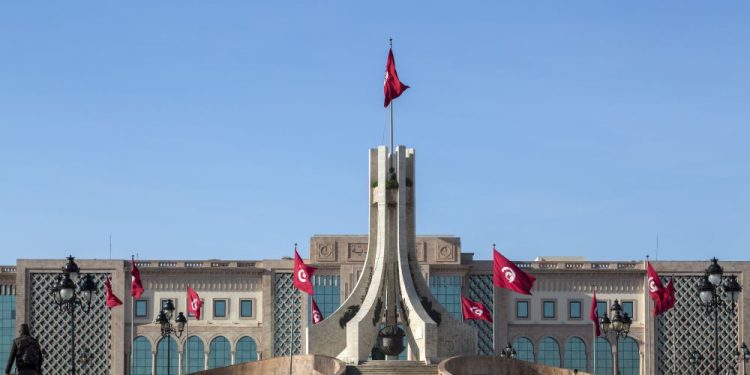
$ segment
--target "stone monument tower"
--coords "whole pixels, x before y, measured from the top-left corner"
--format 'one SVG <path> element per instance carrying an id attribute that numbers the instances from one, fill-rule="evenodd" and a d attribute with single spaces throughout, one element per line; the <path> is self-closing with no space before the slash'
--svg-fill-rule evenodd
<path id="1" fill-rule="evenodd" d="M 308 354 L 320 354 L 338 358 L 348 363 L 357 363 L 368 359 L 376 347 L 387 355 L 386 359 L 394 359 L 408 343 L 408 359 L 433 363 L 450 356 L 475 354 L 477 334 L 475 329 L 453 318 L 431 293 L 416 259 L 415 206 L 415 151 L 399 145 L 390 155 L 385 145 L 370 150 L 369 192 L 369 228 L 368 251 L 361 275 L 352 292 L 339 308 L 322 322 L 309 327 L 307 332 Z"/>

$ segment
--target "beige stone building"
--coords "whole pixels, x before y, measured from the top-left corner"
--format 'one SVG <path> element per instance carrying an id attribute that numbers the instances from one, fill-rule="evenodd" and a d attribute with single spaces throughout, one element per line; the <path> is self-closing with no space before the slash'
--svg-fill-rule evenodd
<path id="1" fill-rule="evenodd" d="M 688 354 L 695 350 L 705 358 L 696 365 L 698 373 L 709 373 L 713 367 L 713 320 L 699 304 L 696 286 L 709 262 L 652 262 L 661 277 L 675 279 L 677 306 L 658 318 L 652 317 L 645 284 L 644 261 L 588 261 L 578 258 L 538 258 L 534 261 L 515 261 L 537 278 L 531 297 L 492 287 L 492 262 L 474 259 L 475 254 L 462 251 L 458 236 L 417 236 L 416 257 L 432 293 L 448 313 L 460 319 L 460 295 L 481 301 L 494 310 L 494 324 L 468 321 L 477 333 L 477 354 L 488 354 L 512 343 L 519 359 L 611 375 L 616 354 L 621 374 L 676 374 L 690 371 Z M 298 294 L 291 285 L 292 260 L 136 260 L 147 292 L 134 304 L 130 297 L 130 261 L 115 260 L 76 260 L 83 273 L 93 273 L 100 287 L 89 312 L 75 311 L 77 367 L 85 374 L 163 374 L 168 368 L 173 375 L 287 354 L 291 346 L 295 353 L 304 353 L 316 343 L 307 341 L 307 328 L 310 323 L 308 296 Z M 65 261 L 20 259 L 16 265 L 0 267 L 0 309 L 3 358 L 18 323 L 30 322 L 46 353 L 45 373 L 67 373 L 70 366 L 70 315 L 54 306 L 49 288 Z M 361 274 L 367 247 L 367 236 L 318 235 L 310 239 L 310 263 L 319 268 L 314 278 L 317 304 L 326 316 L 339 309 Z M 733 353 L 750 335 L 746 324 L 748 303 L 744 292 L 736 309 L 727 308 L 719 314 L 721 368 L 743 374 L 742 363 Z M 634 318 L 629 337 L 616 345 L 614 340 L 601 337 L 594 346 L 592 323 L 588 320 L 593 291 L 605 310 L 616 300 Z M 186 312 L 186 286 L 194 287 L 204 301 L 201 320 L 190 317 L 186 330 L 180 338 L 163 339 L 155 319 L 164 301 L 171 298 L 177 311 Z M 737 275 L 745 292 L 749 289 L 750 262 L 721 262 L 726 274 Z M 103 279 L 111 274 L 114 293 L 124 301 L 124 306 L 108 310 L 104 304 Z M 491 257 L 490 249 L 482 253 L 482 259 Z M 402 358 L 413 356 L 408 347 Z"/>

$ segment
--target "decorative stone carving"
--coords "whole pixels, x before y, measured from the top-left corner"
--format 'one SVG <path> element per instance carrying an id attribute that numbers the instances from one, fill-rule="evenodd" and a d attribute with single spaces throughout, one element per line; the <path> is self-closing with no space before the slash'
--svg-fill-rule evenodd
<path id="1" fill-rule="evenodd" d="M 450 245 L 445 245 L 438 248 L 436 256 L 436 260 L 439 262 L 451 262 L 455 261 L 455 248 Z"/>
<path id="2" fill-rule="evenodd" d="M 341 328 L 345 328 L 347 323 L 355 316 L 360 309 L 360 305 L 350 305 L 352 306 L 348 306 L 345 312 L 343 317 L 341 317 L 339 321 L 339 325 Z"/>
<path id="3" fill-rule="evenodd" d="M 319 243 L 317 251 L 317 261 L 324 262 L 336 262 L 336 243 Z"/>
<path id="4" fill-rule="evenodd" d="M 353 261 L 364 261 L 367 253 L 367 243 L 349 243 L 348 246 L 348 260 Z"/>
<path id="5" fill-rule="evenodd" d="M 427 260 L 425 259 L 426 253 L 426 243 L 424 242 L 417 242 L 416 247 L 416 252 L 415 250 L 416 256 L 416 260 L 420 262 L 424 262 Z"/>

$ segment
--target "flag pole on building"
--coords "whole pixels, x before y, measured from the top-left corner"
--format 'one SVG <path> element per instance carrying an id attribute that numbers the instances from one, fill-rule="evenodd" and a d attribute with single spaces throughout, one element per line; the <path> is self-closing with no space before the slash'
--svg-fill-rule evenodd
<path id="1" fill-rule="evenodd" d="M 393 167 L 394 144 L 394 104 L 391 100 L 390 107 L 390 148 L 391 156 L 390 165 L 392 169 Z M 392 38 L 389 38 L 389 50 L 392 50 Z"/>
<path id="2" fill-rule="evenodd" d="M 396 71 L 395 60 L 392 49 L 392 38 L 389 38 L 389 52 L 386 66 L 384 84 L 384 94 L 385 98 L 384 103 L 384 107 L 388 107 L 390 104 L 390 136 L 391 156 L 390 167 L 393 168 L 394 142 L 394 117 L 393 100 L 400 96 L 409 86 L 402 83 L 399 79 Z"/>
<path id="3" fill-rule="evenodd" d="M 132 280 L 131 282 L 131 322 L 130 320 L 131 325 L 130 360 L 130 364 L 129 375 L 133 375 L 134 359 L 134 342 L 135 338 L 134 333 L 135 332 L 134 327 L 135 326 L 134 322 L 135 302 L 135 298 L 132 292 Z M 134 255 L 131 255 L 131 259 L 133 259 Z M 132 263 L 131 265 L 131 273 L 132 271 Z"/>

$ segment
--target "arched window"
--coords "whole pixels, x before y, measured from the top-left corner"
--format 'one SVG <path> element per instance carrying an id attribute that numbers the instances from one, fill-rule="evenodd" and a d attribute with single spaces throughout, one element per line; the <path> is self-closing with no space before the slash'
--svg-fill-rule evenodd
<path id="1" fill-rule="evenodd" d="M 133 351 L 134 355 L 134 360 L 133 375 L 151 375 L 152 371 L 152 350 L 150 341 L 146 338 L 141 336 L 135 339 Z"/>
<path id="2" fill-rule="evenodd" d="M 640 364 L 639 345 L 633 338 L 628 337 L 620 339 L 618 349 L 618 362 L 620 371 L 619 375 L 638 375 L 640 372 Z"/>
<path id="3" fill-rule="evenodd" d="M 608 340 L 603 338 L 596 338 L 596 364 L 595 375 L 611 375 L 613 372 L 613 368 L 612 349 L 610 344 Z"/>
<path id="4" fill-rule="evenodd" d="M 198 336 L 192 336 L 187 339 L 184 350 L 183 357 L 183 368 L 185 369 L 184 373 L 187 374 L 204 370 L 204 365 L 205 353 L 203 341 Z"/>
<path id="5" fill-rule="evenodd" d="M 534 363 L 534 346 L 531 340 L 525 337 L 518 337 L 513 340 L 512 345 L 517 354 L 516 359 Z"/>
<path id="6" fill-rule="evenodd" d="M 550 337 L 544 337 L 541 341 L 539 345 L 539 356 L 537 360 L 538 363 L 550 366 L 556 367 L 560 367 L 560 351 L 558 342 L 554 339 Z"/>
<path id="7" fill-rule="evenodd" d="M 251 337 L 245 336 L 240 339 L 237 344 L 236 351 L 235 363 L 237 364 L 257 360 L 257 351 L 256 342 Z"/>
<path id="8" fill-rule="evenodd" d="M 156 368 L 156 373 L 158 374 L 177 373 L 179 360 L 178 355 L 178 343 L 173 337 L 169 336 L 161 339 L 157 345 Z"/>
<path id="9" fill-rule="evenodd" d="M 231 365 L 230 343 L 225 337 L 220 336 L 213 339 L 210 344 L 209 349 L 208 369 L 227 366 Z"/>
<path id="10" fill-rule="evenodd" d="M 587 370 L 587 359 L 585 342 L 580 337 L 570 337 L 565 343 L 564 367 L 571 370 L 576 369 L 583 372 Z"/>

